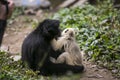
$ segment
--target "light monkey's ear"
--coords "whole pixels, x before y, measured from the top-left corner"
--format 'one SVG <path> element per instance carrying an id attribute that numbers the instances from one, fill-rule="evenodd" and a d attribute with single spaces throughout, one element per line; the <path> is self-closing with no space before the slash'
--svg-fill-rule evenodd
<path id="1" fill-rule="evenodd" d="M 69 28 L 68 28 L 64 30 L 64 33 L 67 33 L 69 30 Z"/>
<path id="2" fill-rule="evenodd" d="M 79 34 L 79 28 L 73 28 L 76 36 L 77 35 Z"/>
<path id="3" fill-rule="evenodd" d="M 66 35 L 69 30 L 67 27 L 66 29 L 65 29 L 61 32 L 61 36 L 62 36 Z"/>

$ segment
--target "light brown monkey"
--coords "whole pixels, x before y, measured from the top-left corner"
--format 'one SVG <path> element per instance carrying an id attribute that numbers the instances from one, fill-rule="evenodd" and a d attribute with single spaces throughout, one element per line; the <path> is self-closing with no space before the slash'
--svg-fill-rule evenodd
<path id="1" fill-rule="evenodd" d="M 71 65 L 82 65 L 82 58 L 81 51 L 77 42 L 76 43 L 75 34 L 75 29 L 73 28 L 66 28 L 66 29 L 62 31 L 61 35 L 62 36 L 57 39 L 59 40 L 54 39 L 51 43 L 54 50 L 59 50 L 63 48 L 64 48 L 65 52 L 64 52 L 56 59 L 55 59 L 51 57 L 51 61 L 55 63 L 65 63 Z"/>

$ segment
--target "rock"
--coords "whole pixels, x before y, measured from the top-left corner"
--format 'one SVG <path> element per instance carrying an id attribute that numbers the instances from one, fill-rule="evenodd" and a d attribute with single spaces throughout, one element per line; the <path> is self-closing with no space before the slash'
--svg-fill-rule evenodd
<path id="1" fill-rule="evenodd" d="M 118 74 L 118 70 L 114 69 L 113 71 L 112 69 L 112 73 L 116 74 L 117 72 Z"/>
<path id="2" fill-rule="evenodd" d="M 29 10 L 25 10 L 24 13 L 24 14 L 31 15 L 35 15 L 36 14 L 34 10 L 32 9 L 27 9 Z"/>
<path id="3" fill-rule="evenodd" d="M 43 8 L 47 8 L 51 6 L 51 3 L 47 0 L 13 0 L 15 4 L 15 6 L 21 7 L 20 6 L 34 9 Z"/>
<path id="4" fill-rule="evenodd" d="M 65 0 L 62 4 L 58 6 L 58 8 L 71 7 L 71 6 L 76 7 L 77 6 L 81 6 L 88 0 Z"/>
<path id="5" fill-rule="evenodd" d="M 108 65 L 108 64 L 107 62 L 102 65 L 106 66 Z"/>
<path id="6" fill-rule="evenodd" d="M 96 78 L 96 76 L 94 75 L 87 75 L 88 78 Z"/>
<path id="7" fill-rule="evenodd" d="M 40 8 L 45 9 L 49 9 L 51 5 L 51 3 L 47 0 L 41 0 L 41 3 Z"/>
<path id="8" fill-rule="evenodd" d="M 11 58 L 15 61 L 17 61 L 21 59 L 21 56 L 20 55 L 17 55 L 9 57 Z"/>
<path id="9" fill-rule="evenodd" d="M 120 60 L 115 60 L 115 63 L 120 63 Z"/>
<path id="10" fill-rule="evenodd" d="M 104 77 L 99 74 L 96 74 L 97 78 L 102 78 Z"/>
<path id="11" fill-rule="evenodd" d="M 41 16 L 42 12 L 42 10 L 38 10 L 36 13 L 36 16 Z"/>
<path id="12" fill-rule="evenodd" d="M 8 52 L 7 51 L 9 50 L 9 46 L 2 45 L 0 49 L 2 51 Z"/>
<path id="13" fill-rule="evenodd" d="M 5 32 L 4 37 L 7 37 L 9 35 L 6 33 Z"/>
<path id="14" fill-rule="evenodd" d="M 91 78 L 102 78 L 104 77 L 99 74 L 95 74 L 97 75 L 89 75 L 86 77 Z"/>
<path id="15" fill-rule="evenodd" d="M 87 0 L 80 0 L 74 4 L 73 7 L 82 6 L 86 3 L 84 2 L 87 2 Z"/>
<path id="16" fill-rule="evenodd" d="M 91 68 L 93 68 L 97 67 L 97 65 L 92 65 Z"/>
<path id="17" fill-rule="evenodd" d="M 74 3 L 76 0 L 67 0 L 61 4 L 60 6 L 58 6 L 58 8 L 64 8 L 64 7 L 68 7 L 71 4 Z M 77 0 L 78 1 L 78 0 Z"/>

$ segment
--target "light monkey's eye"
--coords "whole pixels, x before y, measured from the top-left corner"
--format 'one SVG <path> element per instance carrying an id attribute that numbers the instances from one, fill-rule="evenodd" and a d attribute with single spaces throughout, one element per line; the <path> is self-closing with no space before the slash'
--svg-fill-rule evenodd
<path id="1" fill-rule="evenodd" d="M 66 34 L 68 32 L 68 28 L 65 32 Z"/>

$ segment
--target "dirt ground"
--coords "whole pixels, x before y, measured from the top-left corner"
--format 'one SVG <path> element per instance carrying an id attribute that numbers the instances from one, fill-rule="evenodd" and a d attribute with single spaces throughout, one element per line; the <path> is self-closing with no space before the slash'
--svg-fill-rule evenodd
<path id="1" fill-rule="evenodd" d="M 22 53 L 21 52 L 21 46 L 24 39 L 33 29 L 33 25 L 32 23 L 36 21 L 36 22 L 40 22 L 41 21 L 45 18 L 46 14 L 43 13 L 38 16 L 32 15 L 33 16 L 28 15 L 30 16 L 26 15 L 22 15 L 18 17 L 9 25 L 8 26 L 5 33 L 3 41 L 2 48 L 0 48 L 4 50 L 8 51 L 7 50 L 12 54 Z M 80 80 L 119 80 L 114 78 L 113 79 L 111 72 L 105 69 L 93 64 L 90 62 L 86 61 L 86 58 L 83 62 L 85 66 L 85 70 L 82 74 L 82 78 L 81 76 Z M 50 15 L 49 13 L 48 16 Z"/>
<path id="2" fill-rule="evenodd" d="M 43 15 L 40 14 L 39 16 L 33 15 L 28 15 L 30 16 L 26 15 L 23 15 L 19 16 L 14 20 L 9 22 L 11 23 L 7 26 L 6 31 L 4 35 L 3 41 L 1 49 L 7 51 L 8 51 L 12 54 L 17 54 L 21 52 L 21 46 L 23 41 L 27 34 L 32 31 L 34 26 L 33 27 L 34 23 L 37 23 L 43 20 L 47 14 L 41 14 Z"/>

